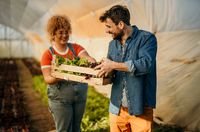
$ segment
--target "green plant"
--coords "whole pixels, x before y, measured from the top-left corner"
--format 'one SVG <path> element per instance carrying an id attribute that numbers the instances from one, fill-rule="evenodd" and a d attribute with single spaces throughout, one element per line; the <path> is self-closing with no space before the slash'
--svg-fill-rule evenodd
<path id="1" fill-rule="evenodd" d="M 56 57 L 55 61 L 57 66 L 61 65 L 62 64 L 71 65 L 76 66 L 89 67 L 89 66 L 91 63 L 85 58 L 81 58 L 67 59 L 60 56 L 55 55 L 57 56 Z"/>
<path id="2" fill-rule="evenodd" d="M 56 61 L 56 66 L 58 66 L 62 64 L 70 65 L 84 67 L 88 67 L 93 68 L 101 63 L 99 62 L 93 63 L 89 62 L 86 58 L 78 58 L 70 59 L 64 58 L 60 56 L 57 56 L 56 54 L 55 63 Z M 69 57 L 67 58 L 72 58 L 70 57 Z"/>
<path id="3" fill-rule="evenodd" d="M 62 64 L 66 62 L 66 59 L 60 56 L 56 56 L 55 61 L 55 62 L 57 66 Z"/>
<path id="4" fill-rule="evenodd" d="M 40 95 L 43 102 L 47 105 L 48 105 L 48 103 L 47 91 L 46 82 L 45 84 L 44 79 L 42 75 L 37 75 L 39 76 L 34 76 L 33 78 L 33 82 L 34 88 Z"/>
<path id="5" fill-rule="evenodd" d="M 109 131 L 108 113 L 109 99 L 100 94 L 95 91 L 93 87 L 90 86 L 88 90 L 88 95 L 87 99 L 86 110 L 82 121 L 81 128 L 83 132 L 105 132 Z"/>

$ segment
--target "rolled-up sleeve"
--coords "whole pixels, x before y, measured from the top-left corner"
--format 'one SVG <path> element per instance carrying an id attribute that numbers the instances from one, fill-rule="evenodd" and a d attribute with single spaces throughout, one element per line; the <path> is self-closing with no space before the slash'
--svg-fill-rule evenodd
<path id="1" fill-rule="evenodd" d="M 129 61 L 124 62 L 127 67 L 128 67 L 128 71 L 130 72 L 134 72 L 135 71 L 135 67 L 132 60 L 127 60 Z"/>
<path id="2" fill-rule="evenodd" d="M 133 60 L 133 62 L 135 69 L 135 73 L 133 74 L 137 75 L 141 75 L 146 74 L 151 72 L 152 67 L 156 61 L 157 45 L 156 37 L 153 35 L 150 36 L 146 39 L 145 44 L 144 42 L 139 50 L 139 55 L 138 53 L 139 58 L 137 60 Z"/>

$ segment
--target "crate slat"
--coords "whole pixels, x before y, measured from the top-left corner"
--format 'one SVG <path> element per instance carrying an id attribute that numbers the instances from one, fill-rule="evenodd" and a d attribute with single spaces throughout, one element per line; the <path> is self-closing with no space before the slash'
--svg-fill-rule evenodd
<path id="1" fill-rule="evenodd" d="M 105 85 L 103 82 L 103 78 L 94 78 L 84 79 L 87 77 L 83 76 L 79 76 L 71 74 L 63 73 L 56 71 L 52 71 L 51 75 L 52 73 L 52 77 L 53 76 L 57 78 L 61 78 L 62 79 L 74 81 L 86 83 L 94 85 Z"/>
<path id="2" fill-rule="evenodd" d="M 97 75 L 100 70 L 95 70 L 91 68 L 82 67 L 76 66 L 67 65 L 61 64 L 62 65 L 58 66 L 53 65 L 53 69 L 55 70 L 55 69 L 59 70 L 68 71 L 74 72 L 83 73 L 91 75 L 93 75 L 97 76 Z"/>

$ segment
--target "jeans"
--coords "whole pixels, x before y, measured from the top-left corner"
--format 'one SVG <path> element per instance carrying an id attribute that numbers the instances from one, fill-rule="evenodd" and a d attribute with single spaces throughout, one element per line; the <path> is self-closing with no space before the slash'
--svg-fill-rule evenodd
<path id="1" fill-rule="evenodd" d="M 68 81 L 63 81 L 57 84 L 51 85 L 48 86 L 48 90 L 47 92 L 49 100 L 49 107 L 54 119 L 56 127 L 57 132 L 80 132 L 80 126 L 81 122 L 84 112 L 86 103 L 87 91 L 88 85 L 83 83 L 74 82 Z"/>

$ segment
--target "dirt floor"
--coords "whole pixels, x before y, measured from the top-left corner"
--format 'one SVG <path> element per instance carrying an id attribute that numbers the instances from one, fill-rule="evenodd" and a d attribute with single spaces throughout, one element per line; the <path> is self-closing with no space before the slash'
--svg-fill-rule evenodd
<path id="1" fill-rule="evenodd" d="M 28 69 L 21 60 L 17 60 L 19 61 L 16 61 L 19 71 L 20 89 L 21 89 L 23 93 L 25 106 L 28 113 L 30 117 L 30 125 L 31 123 L 30 130 L 32 132 L 47 132 L 55 129 L 54 123 L 51 115 L 49 111 L 47 106 L 44 105 L 40 98 L 39 94 L 33 89 L 32 76 L 29 70 Z"/>

